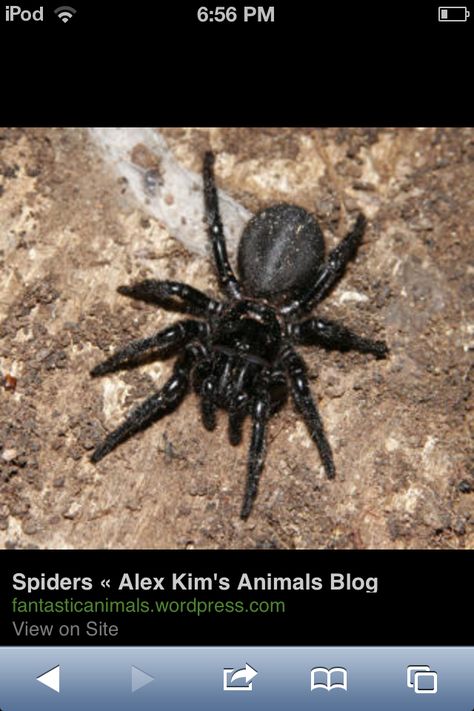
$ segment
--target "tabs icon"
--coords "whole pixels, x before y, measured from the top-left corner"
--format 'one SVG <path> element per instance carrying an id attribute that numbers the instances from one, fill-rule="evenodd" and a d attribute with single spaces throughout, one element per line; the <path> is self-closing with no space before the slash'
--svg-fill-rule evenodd
<path id="1" fill-rule="evenodd" d="M 429 666 L 425 665 L 412 665 L 407 667 L 407 687 L 412 688 L 416 694 L 437 694 L 437 672 L 431 670 Z"/>

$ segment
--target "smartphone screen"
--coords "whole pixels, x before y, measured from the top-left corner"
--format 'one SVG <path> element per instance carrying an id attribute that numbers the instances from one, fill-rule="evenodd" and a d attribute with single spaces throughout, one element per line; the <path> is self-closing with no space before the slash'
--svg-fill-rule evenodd
<path id="1" fill-rule="evenodd" d="M 474 542 L 472 443 L 473 128 L 469 78 L 472 6 L 312 6 L 277 1 L 263 4 L 144 6 L 23 4 L 0 7 L 4 73 L 0 117 L 0 711 L 119 709 L 415 709 L 472 711 L 474 702 L 471 574 Z"/>

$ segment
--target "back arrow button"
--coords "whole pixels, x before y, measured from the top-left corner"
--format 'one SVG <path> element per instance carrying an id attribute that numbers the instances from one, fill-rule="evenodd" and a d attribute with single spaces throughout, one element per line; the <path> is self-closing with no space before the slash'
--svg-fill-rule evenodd
<path id="1" fill-rule="evenodd" d="M 60 693 L 60 665 L 58 665 L 46 672 L 36 678 L 36 680 L 55 691 L 55 692 Z"/>

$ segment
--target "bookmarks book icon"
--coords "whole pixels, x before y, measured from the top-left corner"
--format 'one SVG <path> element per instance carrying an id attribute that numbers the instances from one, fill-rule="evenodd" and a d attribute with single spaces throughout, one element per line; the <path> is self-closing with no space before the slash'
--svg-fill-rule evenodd
<path id="1" fill-rule="evenodd" d="M 311 668 L 311 691 L 320 688 L 330 691 L 337 688 L 347 691 L 347 670 L 342 667 L 334 667 L 330 668 L 320 667 Z"/>

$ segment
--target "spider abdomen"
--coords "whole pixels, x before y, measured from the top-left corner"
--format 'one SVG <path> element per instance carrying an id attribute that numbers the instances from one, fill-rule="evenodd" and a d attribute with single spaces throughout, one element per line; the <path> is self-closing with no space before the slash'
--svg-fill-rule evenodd
<path id="1" fill-rule="evenodd" d="M 295 296 L 314 281 L 325 256 L 324 239 L 320 228 L 314 217 L 303 208 L 288 204 L 279 204 L 263 210 L 253 217 L 245 227 L 239 245 L 238 266 L 242 284 L 247 295 L 254 297 L 271 298 L 273 303 L 278 303 L 290 296 Z"/>

